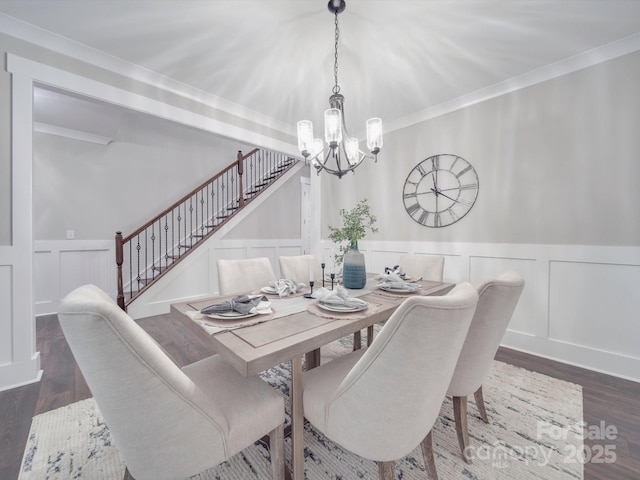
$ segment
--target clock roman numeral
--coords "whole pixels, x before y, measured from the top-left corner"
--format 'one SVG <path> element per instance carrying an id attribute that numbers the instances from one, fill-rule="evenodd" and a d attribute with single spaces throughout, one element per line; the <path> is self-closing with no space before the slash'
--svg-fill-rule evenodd
<path id="1" fill-rule="evenodd" d="M 423 210 L 418 220 L 419 223 L 423 225 L 426 225 L 430 212 Z"/>
<path id="2" fill-rule="evenodd" d="M 424 169 L 422 165 L 423 164 L 418 164 L 416 168 L 420 173 L 422 177 L 426 176 L 427 174 Z"/>
<path id="3" fill-rule="evenodd" d="M 419 203 L 416 203 L 406 207 L 407 212 L 411 215 L 419 209 L 421 208 Z"/>
<path id="4" fill-rule="evenodd" d="M 435 212 L 434 217 L 434 226 L 436 227 L 440 227 L 441 225 L 441 221 L 440 214 L 439 212 Z"/>
<path id="5" fill-rule="evenodd" d="M 465 185 L 462 185 L 458 188 L 461 190 L 473 189 L 477 189 L 478 188 L 478 184 L 469 184 Z"/>
<path id="6" fill-rule="evenodd" d="M 431 158 L 434 171 L 435 170 L 439 170 L 439 155 L 436 155 Z"/>
<path id="7" fill-rule="evenodd" d="M 410 193 L 404 193 L 403 197 L 404 199 L 415 198 L 417 196 L 417 192 L 412 192 Z"/>
<path id="8" fill-rule="evenodd" d="M 460 178 L 463 175 L 472 169 L 471 165 L 468 165 L 467 167 L 457 174 L 456 173 L 456 177 Z"/>

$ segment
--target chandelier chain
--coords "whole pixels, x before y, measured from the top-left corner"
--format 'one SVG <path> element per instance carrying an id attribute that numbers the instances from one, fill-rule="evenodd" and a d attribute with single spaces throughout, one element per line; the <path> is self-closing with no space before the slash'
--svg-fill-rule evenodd
<path id="1" fill-rule="evenodd" d="M 338 94 L 340 92 L 340 88 L 338 84 L 338 52 L 339 34 L 338 17 L 338 13 L 336 10 L 335 15 L 335 43 L 334 48 L 335 46 L 334 63 L 334 74 L 335 84 L 332 90 L 334 94 Z"/>

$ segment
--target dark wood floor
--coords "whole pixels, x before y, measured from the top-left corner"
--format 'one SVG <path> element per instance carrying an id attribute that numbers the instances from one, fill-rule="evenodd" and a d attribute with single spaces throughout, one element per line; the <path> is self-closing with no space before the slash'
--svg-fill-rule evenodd
<path id="1" fill-rule="evenodd" d="M 496 359 L 581 385 L 583 389 L 583 409 L 584 421 L 590 426 L 603 424 L 615 426 L 618 431 L 614 440 L 585 440 L 587 448 L 594 452 L 598 451 L 597 445 L 613 445 L 616 459 L 613 463 L 586 463 L 585 468 L 585 480 L 640 480 L 640 383 L 633 382 L 548 360 L 507 349 L 501 348 Z M 0 393 L 0 480 L 17 480 L 20 463 L 33 416 L 90 397 L 90 393 L 67 345 L 55 316 L 37 318 L 37 347 L 41 354 L 41 365 L 44 372 L 41 382 Z M 194 324 L 180 321 L 168 315 L 160 315 L 140 320 L 141 326 L 161 344 L 178 365 L 185 365 L 212 354 L 213 350 L 206 334 Z"/>

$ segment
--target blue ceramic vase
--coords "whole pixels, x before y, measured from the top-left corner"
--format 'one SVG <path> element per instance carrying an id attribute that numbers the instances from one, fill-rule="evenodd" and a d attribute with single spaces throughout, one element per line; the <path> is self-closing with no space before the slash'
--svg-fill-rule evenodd
<path id="1" fill-rule="evenodd" d="M 364 254 L 358 251 L 357 243 L 352 242 L 349 249 L 344 255 L 343 270 L 343 287 L 351 289 L 363 289 L 366 283 L 366 271 Z"/>

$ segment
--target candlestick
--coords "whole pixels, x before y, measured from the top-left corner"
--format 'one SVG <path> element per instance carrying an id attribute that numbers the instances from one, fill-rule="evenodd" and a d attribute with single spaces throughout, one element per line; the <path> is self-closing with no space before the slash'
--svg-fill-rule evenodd
<path id="1" fill-rule="evenodd" d="M 331 273 L 330 275 L 331 281 L 331 290 L 333 290 L 334 285 L 335 273 Z"/>
<path id="2" fill-rule="evenodd" d="M 323 289 L 325 286 L 325 268 L 326 264 L 323 262 L 321 263 L 322 275 L 322 283 Z"/>

